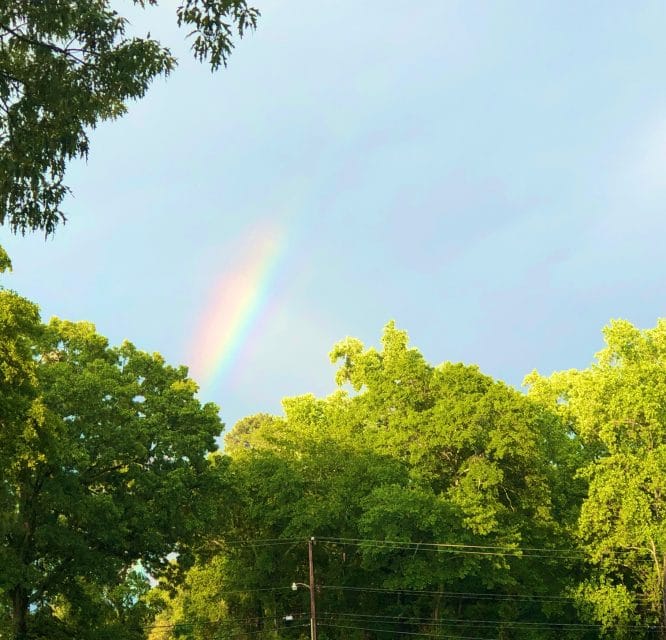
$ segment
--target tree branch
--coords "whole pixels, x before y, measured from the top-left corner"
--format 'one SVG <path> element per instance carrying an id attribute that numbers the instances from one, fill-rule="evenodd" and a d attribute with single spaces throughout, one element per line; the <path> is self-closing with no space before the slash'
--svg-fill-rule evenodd
<path id="1" fill-rule="evenodd" d="M 60 47 L 52 43 L 40 41 L 25 35 L 18 30 L 0 22 L 0 28 L 11 34 L 16 38 L 26 43 L 36 47 L 41 47 L 47 49 L 65 56 L 84 66 L 87 66 L 86 61 L 81 59 L 72 53 L 74 51 L 85 53 L 85 49 L 71 49 Z"/>

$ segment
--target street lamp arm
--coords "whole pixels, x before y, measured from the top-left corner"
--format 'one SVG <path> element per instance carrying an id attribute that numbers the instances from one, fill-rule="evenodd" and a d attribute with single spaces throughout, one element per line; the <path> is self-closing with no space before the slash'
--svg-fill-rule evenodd
<path id="1" fill-rule="evenodd" d="M 310 589 L 310 587 L 308 584 L 299 582 L 292 582 L 292 583 L 291 587 L 292 591 L 297 591 L 299 585 L 300 586 Z"/>

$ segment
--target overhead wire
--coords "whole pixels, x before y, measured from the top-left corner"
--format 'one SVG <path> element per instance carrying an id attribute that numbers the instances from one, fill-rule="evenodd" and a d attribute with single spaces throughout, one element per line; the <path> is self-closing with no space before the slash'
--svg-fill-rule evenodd
<path id="1" fill-rule="evenodd" d="M 506 594 L 498 593 L 466 592 L 435 590 L 397 589 L 374 587 L 363 587 L 336 585 L 320 585 L 318 588 L 322 590 L 336 590 L 360 592 L 395 594 L 418 597 L 424 595 L 444 596 L 444 597 L 468 599 L 487 600 L 524 601 L 533 602 L 576 602 L 577 598 L 570 596 L 553 596 L 537 594 Z M 640 598 L 647 598 L 647 596 L 640 596 Z"/>
<path id="2" fill-rule="evenodd" d="M 414 636 L 434 638 L 441 638 L 457 640 L 494 640 L 486 636 L 468 636 L 454 635 L 432 634 L 417 632 L 401 631 L 382 629 L 352 625 L 339 625 L 326 622 L 318 622 L 318 627 L 325 627 L 352 630 L 372 631 L 378 633 L 390 633 L 395 636 Z"/>
<path id="3" fill-rule="evenodd" d="M 243 639 L 250 635 L 254 635 L 266 633 L 273 633 L 282 629 L 287 629 L 306 628 L 310 626 L 308 622 L 307 624 L 291 625 L 283 627 L 268 629 L 270 628 L 252 631 L 236 633 L 233 635 L 226 634 L 209 636 L 209 640 L 228 640 Z"/>
<path id="4" fill-rule="evenodd" d="M 570 549 L 538 547 L 523 547 L 519 548 L 511 545 L 478 545 L 459 543 L 431 542 L 420 542 L 379 539 L 357 538 L 332 537 L 317 537 L 316 539 L 320 541 L 334 541 L 346 543 L 375 543 L 379 542 L 387 544 L 398 544 L 400 545 L 407 544 L 424 547 L 448 547 L 476 549 L 496 549 L 513 550 L 520 549 L 526 551 L 553 551 L 566 552 L 573 551 Z"/>
<path id="5" fill-rule="evenodd" d="M 267 620 L 276 621 L 276 616 L 272 615 L 270 616 L 255 616 L 240 618 L 227 617 L 219 620 L 195 621 L 186 621 L 163 624 L 157 624 L 147 625 L 142 628 L 149 630 L 172 629 L 186 627 L 226 625 L 231 625 L 241 623 L 254 623 L 263 622 Z M 301 613 L 290 614 L 297 618 L 305 618 L 307 614 Z"/>
<path id="6" fill-rule="evenodd" d="M 434 551 L 467 555 L 496 556 L 505 557 L 586 560 L 590 555 L 583 550 L 540 547 L 528 547 L 489 545 L 470 545 L 459 543 L 429 542 L 418 542 L 374 539 L 317 537 L 316 541 L 343 546 L 347 545 L 368 548 L 372 548 L 404 550 L 416 552 L 425 551 Z M 624 550 L 607 551 L 606 555 L 622 556 L 640 552 L 649 553 L 649 549 L 628 549 Z"/>
<path id="7" fill-rule="evenodd" d="M 291 591 L 291 587 L 286 585 L 281 587 L 263 587 L 227 590 L 216 592 L 216 595 L 225 595 L 243 593 L 268 592 L 285 591 Z"/>
<path id="8" fill-rule="evenodd" d="M 471 592 L 442 591 L 434 590 L 420 590 L 398 589 L 328 585 L 321 585 L 319 589 L 326 590 L 338 590 L 360 592 L 395 594 L 405 595 L 417 597 L 427 595 L 443 596 L 449 598 L 461 598 L 466 599 L 489 600 L 527 601 L 534 602 L 548 602 L 575 601 L 576 599 L 570 596 L 555 596 L 519 594 L 511 594 Z"/>
<path id="9" fill-rule="evenodd" d="M 510 621 L 494 619 L 483 620 L 479 619 L 444 618 L 431 618 L 412 616 L 394 616 L 371 614 L 360 614 L 349 612 L 319 612 L 319 617 L 346 618 L 377 621 L 387 624 L 426 624 L 430 626 L 445 626 L 454 625 L 484 627 L 493 627 L 500 626 L 504 627 L 521 628 L 592 629 L 604 628 L 602 624 L 588 623 L 566 623 L 543 621 L 536 622 L 522 621 Z M 654 629 L 655 625 L 632 624 L 622 626 L 623 629 Z"/>
<path id="10" fill-rule="evenodd" d="M 303 538 L 269 538 L 265 539 L 257 539 L 253 540 L 247 539 L 225 540 L 213 540 L 215 546 L 252 547 L 274 546 L 304 543 L 303 542 L 307 541 Z"/>

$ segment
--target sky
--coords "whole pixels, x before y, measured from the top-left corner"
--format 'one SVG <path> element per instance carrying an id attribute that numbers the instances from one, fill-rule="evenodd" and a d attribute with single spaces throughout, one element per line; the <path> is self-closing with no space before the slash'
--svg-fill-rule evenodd
<path id="1" fill-rule="evenodd" d="M 68 223 L 46 242 L 41 235 L 13 237 L 3 228 L 0 238 L 15 264 L 4 284 L 39 304 L 43 316 L 92 321 L 114 345 L 128 338 L 141 349 L 160 352 L 172 364 L 186 364 L 201 387 L 200 399 L 218 403 L 226 426 L 256 412 L 280 413 L 282 397 L 333 392 L 335 368 L 326 355 L 338 340 L 352 335 L 375 347 L 385 324 L 393 318 L 430 362 L 463 361 L 518 388 L 526 374 L 589 366 L 602 344 L 601 328 L 612 318 L 625 318 L 646 329 L 664 315 L 666 204 L 666 5 L 662 2 L 545 2 L 421 0 L 417 3 L 380 0 L 255 0 L 262 13 L 257 30 L 238 43 L 227 69 L 214 73 L 191 59 L 184 33 L 175 27 L 175 1 L 165 0 L 160 8 L 130 10 L 132 30 L 160 38 L 179 57 L 180 65 L 169 78 L 156 80 L 144 100 L 130 104 L 127 116 L 91 131 L 91 156 L 69 166 Z"/>

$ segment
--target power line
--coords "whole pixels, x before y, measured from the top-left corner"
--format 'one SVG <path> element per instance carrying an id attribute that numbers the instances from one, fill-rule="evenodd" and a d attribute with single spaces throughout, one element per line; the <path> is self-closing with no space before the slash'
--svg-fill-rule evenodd
<path id="1" fill-rule="evenodd" d="M 149 631 L 163 629 L 172 629 L 184 627 L 206 626 L 227 625 L 231 625 L 241 623 L 256 623 L 268 620 L 275 622 L 276 618 L 275 614 L 270 616 L 256 616 L 241 618 L 226 618 L 218 620 L 198 621 L 185 621 L 166 624 L 159 624 L 147 625 L 142 628 L 149 630 Z M 291 614 L 298 618 L 305 617 L 304 613 Z"/>
<path id="2" fill-rule="evenodd" d="M 269 592 L 284 591 L 291 591 L 291 587 L 287 586 L 281 587 L 272 587 L 254 588 L 250 588 L 230 590 L 220 591 L 216 592 L 216 595 L 225 595 L 241 593 Z"/>
<path id="3" fill-rule="evenodd" d="M 267 539 L 254 539 L 218 540 L 211 541 L 215 546 L 222 547 L 228 546 L 239 547 L 255 547 L 274 546 L 304 543 L 307 541 L 302 538 L 269 538 Z"/>
<path id="4" fill-rule="evenodd" d="M 210 640 L 227 640 L 242 639 L 250 635 L 254 635 L 266 633 L 272 633 L 278 630 L 289 628 L 290 629 L 300 628 L 304 628 L 309 626 L 309 624 L 302 624 L 298 625 L 291 625 L 288 627 L 279 627 L 271 629 L 264 629 L 253 631 L 246 632 L 244 631 L 239 634 L 235 634 L 231 636 L 227 634 L 223 635 L 216 635 L 210 636 Z"/>
<path id="5" fill-rule="evenodd" d="M 301 537 L 291 537 L 287 538 L 283 537 L 279 537 L 277 538 L 268 538 L 246 539 L 248 538 L 240 539 L 236 539 L 228 540 L 224 539 L 220 541 L 226 544 L 267 543 L 281 543 L 302 542 L 306 542 L 307 540 Z"/>
<path id="6" fill-rule="evenodd" d="M 484 555 L 555 558 L 586 559 L 590 555 L 584 550 L 573 549 L 538 547 L 523 547 L 508 545 L 481 545 L 458 543 L 409 541 L 337 537 L 316 537 L 317 541 L 340 545 L 364 546 L 373 548 L 382 547 L 394 548 L 399 550 L 422 551 L 434 550 Z M 294 544 L 307 544 L 307 538 L 286 538 L 242 539 L 212 541 L 217 546 L 252 547 L 275 546 Z M 649 549 L 628 549 L 624 550 L 607 550 L 605 555 L 629 555 L 633 553 L 649 553 Z"/>
<path id="7" fill-rule="evenodd" d="M 531 602 L 578 602 L 578 598 L 571 596 L 554 596 L 535 594 L 513 594 L 470 592 L 464 592 L 432 590 L 396 589 L 373 587 L 363 587 L 332 585 L 320 585 L 319 588 L 323 590 L 339 590 L 361 592 L 396 594 L 418 597 L 424 595 L 432 596 L 431 595 L 455 598 L 482 600 L 522 601 Z M 634 594 L 638 600 L 649 599 L 648 596 L 640 594 Z"/>
<path id="8" fill-rule="evenodd" d="M 471 555 L 525 558 L 529 557 L 536 558 L 583 560 L 588 558 L 589 554 L 583 550 L 569 549 L 553 549 L 541 547 L 522 547 L 491 545 L 470 545 L 454 543 L 433 542 L 417 542 L 371 539 L 320 537 L 318 541 L 342 546 L 347 545 L 368 548 L 380 548 L 412 551 L 416 552 L 425 551 L 433 551 Z M 607 555 L 623 556 L 640 552 L 649 553 L 647 549 L 607 551 Z"/>
<path id="9" fill-rule="evenodd" d="M 528 558 L 536 558 L 556 560 L 558 559 L 579 560 L 584 560 L 588 557 L 581 552 L 579 555 L 549 554 L 526 553 L 519 549 L 512 551 L 486 551 L 444 547 L 432 548 L 424 548 L 419 544 L 410 545 L 362 543 L 343 543 L 359 546 L 365 548 L 371 548 L 391 550 L 400 550 L 418 552 L 428 551 L 432 552 L 445 553 L 453 555 L 465 555 L 494 557 L 515 558 L 519 559 Z"/>
<path id="10" fill-rule="evenodd" d="M 487 620 L 451 618 L 431 618 L 411 616 L 395 616 L 368 614 L 361 614 L 346 612 L 324 612 L 319 615 L 334 618 L 338 617 L 378 621 L 387 624 L 426 624 L 434 626 L 447 626 L 452 624 L 466 626 L 490 627 L 499 626 L 518 628 L 533 628 L 582 629 L 594 629 L 603 628 L 602 624 L 585 623 L 531 622 L 527 621 Z M 656 625 L 631 624 L 633 625 L 622 625 L 622 629 L 654 629 Z"/>
<path id="11" fill-rule="evenodd" d="M 337 590 L 408 595 L 416 597 L 423 595 L 431 595 L 444 596 L 454 598 L 454 597 L 494 600 L 545 602 L 576 601 L 576 598 L 568 596 L 556 596 L 520 594 L 502 594 L 471 592 L 463 592 L 428 590 L 394 589 L 384 588 L 360 587 L 332 585 L 321 585 L 319 588 L 323 590 Z"/>
<path id="12" fill-rule="evenodd" d="M 317 540 L 355 543 L 380 543 L 402 545 L 406 544 L 424 547 L 447 547 L 473 549 L 495 549 L 512 550 L 535 551 L 550 551 L 563 552 L 576 551 L 571 549 L 536 547 L 518 547 L 507 545 L 478 545 L 459 543 L 429 542 L 422 542 L 402 541 L 360 538 L 324 537 L 318 537 Z"/>
<path id="13" fill-rule="evenodd" d="M 482 637 L 478 636 L 467 636 L 453 635 L 431 634 L 419 632 L 400 631 L 384 629 L 347 625 L 339 625 L 326 622 L 320 622 L 318 626 L 325 627 L 342 629 L 372 631 L 380 633 L 390 633 L 393 635 L 400 635 L 426 637 L 439 638 L 445 638 L 459 640 L 493 640 L 487 636 Z"/>

